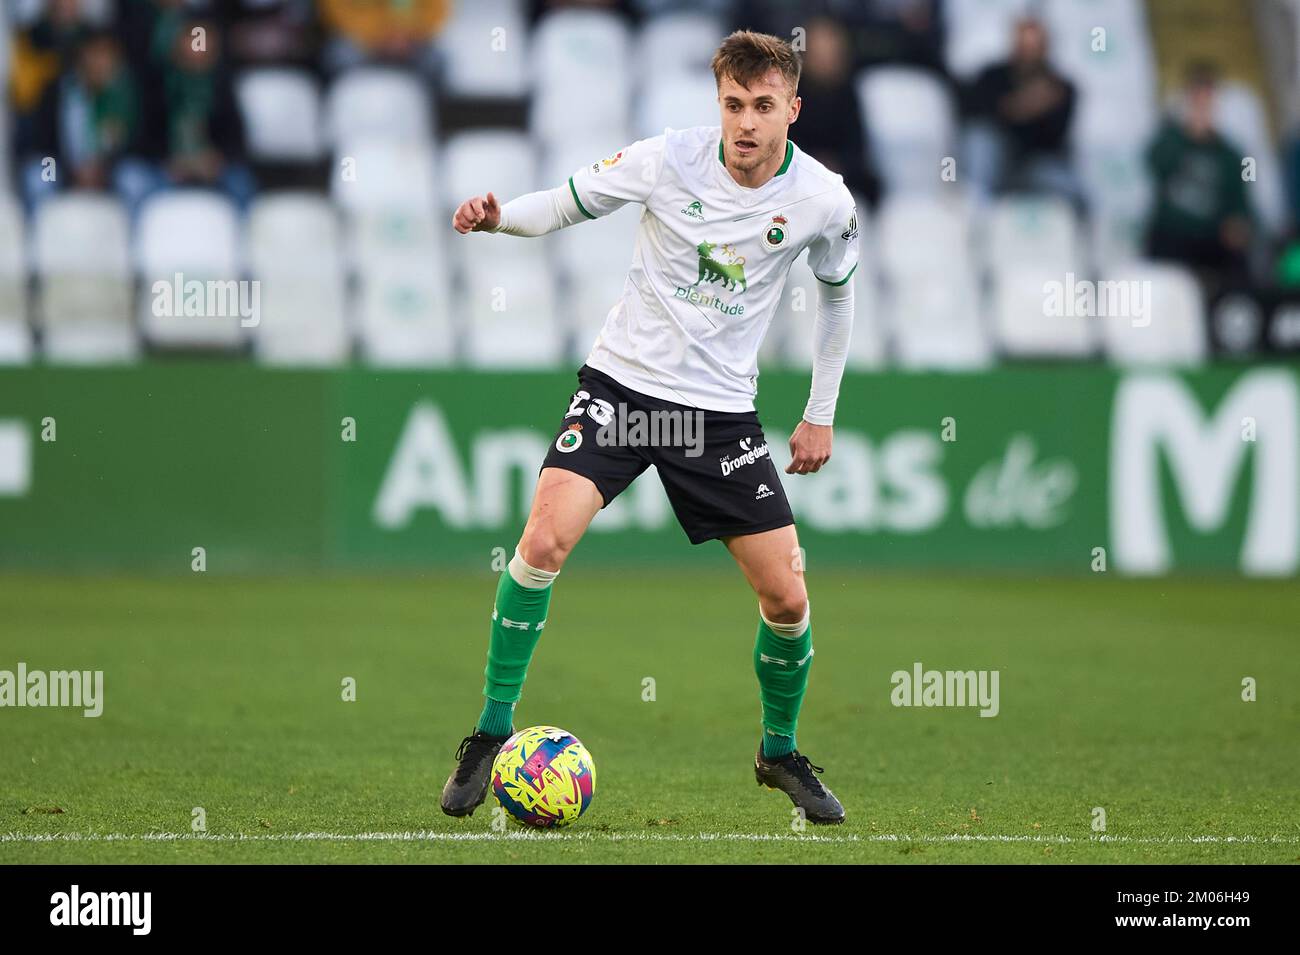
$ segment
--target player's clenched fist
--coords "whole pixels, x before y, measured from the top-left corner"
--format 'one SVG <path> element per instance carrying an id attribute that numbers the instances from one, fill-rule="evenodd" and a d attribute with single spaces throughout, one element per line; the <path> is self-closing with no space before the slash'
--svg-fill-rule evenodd
<path id="1" fill-rule="evenodd" d="M 500 224 L 500 206 L 492 193 L 488 192 L 486 197 L 473 197 L 461 204 L 453 216 L 453 226 L 459 233 L 464 234 L 475 231 L 491 231 Z"/>
<path id="2" fill-rule="evenodd" d="M 786 469 L 786 473 L 797 474 L 805 474 L 816 473 L 830 459 L 833 431 L 832 427 L 812 424 L 806 421 L 801 421 L 790 438 L 791 463 Z"/>

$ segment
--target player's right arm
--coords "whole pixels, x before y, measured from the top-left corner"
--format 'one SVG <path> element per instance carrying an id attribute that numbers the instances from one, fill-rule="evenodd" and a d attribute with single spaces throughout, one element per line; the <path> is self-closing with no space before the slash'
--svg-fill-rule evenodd
<path id="1" fill-rule="evenodd" d="M 525 236 L 541 236 L 579 222 L 608 215 L 630 201 L 645 202 L 656 184 L 662 169 L 665 136 L 661 135 L 636 142 L 610 157 L 580 168 L 562 186 L 523 195 L 500 206 L 492 193 L 468 199 L 457 209 L 452 221 L 453 227 L 462 234 L 478 231 Z"/>

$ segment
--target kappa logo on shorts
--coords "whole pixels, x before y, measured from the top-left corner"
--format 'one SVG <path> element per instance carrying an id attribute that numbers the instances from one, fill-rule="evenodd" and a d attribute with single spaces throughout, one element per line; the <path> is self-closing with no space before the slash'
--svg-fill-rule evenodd
<path id="1" fill-rule="evenodd" d="M 769 497 L 774 496 L 775 492 L 770 489 L 766 484 L 760 484 L 756 490 L 755 501 Z"/>
<path id="2" fill-rule="evenodd" d="M 744 438 L 738 442 L 742 450 L 742 454 L 732 457 L 720 457 L 721 472 L 724 477 L 729 475 L 737 469 L 748 465 L 768 455 L 768 446 L 766 442 L 756 447 L 751 447 L 752 438 Z"/>

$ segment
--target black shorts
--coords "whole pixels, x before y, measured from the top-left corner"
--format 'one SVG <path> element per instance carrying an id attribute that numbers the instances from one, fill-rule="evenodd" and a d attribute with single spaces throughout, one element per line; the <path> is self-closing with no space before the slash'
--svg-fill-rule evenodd
<path id="1" fill-rule="evenodd" d="M 578 373 L 578 385 L 542 466 L 560 468 L 586 476 L 597 486 L 606 507 L 648 467 L 654 465 L 679 522 L 693 545 L 717 538 L 755 533 L 794 524 L 793 516 L 755 411 L 731 413 L 699 409 L 646 395 L 625 387 L 609 376 L 584 364 Z"/>

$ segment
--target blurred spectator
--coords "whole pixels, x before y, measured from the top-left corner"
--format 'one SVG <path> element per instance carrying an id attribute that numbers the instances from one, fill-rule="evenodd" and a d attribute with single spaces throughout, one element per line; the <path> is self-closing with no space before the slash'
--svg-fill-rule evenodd
<path id="1" fill-rule="evenodd" d="M 121 48 L 115 36 L 105 29 L 84 33 L 75 56 L 75 65 L 49 87 L 36 114 L 40 121 L 30 130 L 29 151 L 23 161 L 23 192 L 29 208 L 64 184 L 80 189 L 106 189 L 121 171 L 120 160 L 124 152 L 134 143 L 140 122 L 139 100 L 135 84 L 123 61 Z"/>
<path id="2" fill-rule="evenodd" d="M 394 63 L 429 70 L 435 67 L 435 52 L 431 42 L 452 13 L 452 0 L 320 0 L 319 9 L 323 25 L 330 34 L 325 51 L 325 66 L 332 73 L 367 62 Z"/>
<path id="3" fill-rule="evenodd" d="M 80 0 L 49 0 L 41 17 L 13 37 L 9 87 L 14 119 L 13 140 L 16 152 L 21 155 L 38 150 L 35 139 L 46 134 L 37 127 L 43 123 L 39 111 L 47 102 L 52 84 L 68 70 L 72 69 L 80 41 L 88 28 L 81 11 Z"/>
<path id="4" fill-rule="evenodd" d="M 594 10 L 611 13 L 630 18 L 636 13 L 630 0 L 529 0 L 528 15 L 531 23 L 535 23 L 548 13 L 563 9 Z M 658 4 L 665 7 L 673 7 L 679 10 L 685 8 L 689 9 L 693 12 L 709 12 L 705 4 L 684 3 L 680 0 L 671 0 L 671 2 Z M 714 8 L 719 4 L 715 2 L 706 5 Z"/>
<path id="5" fill-rule="evenodd" d="M 1189 68 L 1183 116 L 1166 120 L 1146 154 L 1154 179 L 1154 206 L 1147 236 L 1147 252 L 1152 258 L 1175 260 L 1194 268 L 1211 289 L 1245 279 L 1253 228 L 1241 168 L 1241 154 L 1215 130 L 1213 119 L 1218 80 L 1215 68 L 1207 64 L 1196 64 Z"/>
<path id="6" fill-rule="evenodd" d="M 1081 182 L 1071 166 L 1068 150 L 1068 135 L 1077 97 L 1074 86 L 1048 63 L 1048 39 L 1044 25 L 1034 18 L 1024 18 L 1016 23 L 1011 60 L 987 67 L 975 80 L 967 95 L 966 109 L 971 121 L 964 135 L 965 174 L 976 201 L 983 203 L 1001 192 L 1043 192 L 1061 195 L 1082 211 L 1084 202 Z"/>
<path id="7" fill-rule="evenodd" d="M 929 68 L 941 73 L 946 72 L 943 60 L 944 42 L 938 0 L 868 0 L 860 6 L 865 7 L 866 23 L 857 33 L 858 65 L 903 64 Z"/>
<path id="8" fill-rule="evenodd" d="M 228 44 L 232 60 L 251 64 L 316 66 L 318 45 L 315 4 L 310 0 L 232 0 L 229 6 Z"/>
<path id="9" fill-rule="evenodd" d="M 811 0 L 797 3 L 790 0 L 739 0 L 731 24 L 738 29 L 751 29 L 797 40 L 794 30 L 806 28 L 811 19 L 822 17 L 836 23 L 845 32 L 854 71 L 867 66 L 894 64 L 913 65 L 945 72 L 942 56 L 944 45 L 938 0 Z"/>
<path id="10" fill-rule="evenodd" d="M 170 186 L 197 185 L 221 190 L 243 208 L 252 198 L 256 183 L 244 160 L 244 132 L 229 74 L 222 60 L 222 35 L 211 20 L 184 20 L 170 31 L 169 55 L 162 72 L 162 116 L 149 127 L 154 134 L 139 157 L 129 157 L 122 162 L 119 183 L 132 207 L 154 192 Z"/>
<path id="11" fill-rule="evenodd" d="M 732 0 L 631 0 L 629 6 L 632 12 L 643 19 L 670 13 L 696 13 L 723 17 L 727 15 L 733 5 Z"/>
<path id="12" fill-rule="evenodd" d="M 879 197 L 879 183 L 869 165 L 866 136 L 852 79 L 852 60 L 847 36 L 833 20 L 818 17 L 808 24 L 800 85 L 801 113 L 790 135 L 804 151 L 844 177 L 845 183 L 855 195 L 865 197 L 873 208 Z"/>

